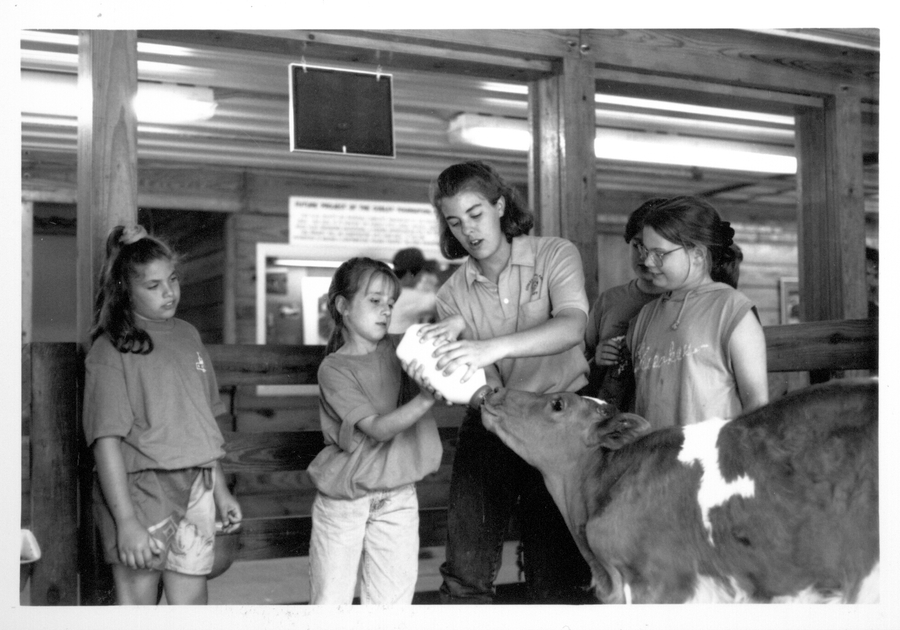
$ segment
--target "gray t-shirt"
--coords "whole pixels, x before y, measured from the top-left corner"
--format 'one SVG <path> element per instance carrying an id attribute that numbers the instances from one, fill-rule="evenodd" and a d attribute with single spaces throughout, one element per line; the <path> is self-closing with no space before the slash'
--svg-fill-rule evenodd
<path id="1" fill-rule="evenodd" d="M 361 419 L 390 412 L 412 399 L 417 393 L 417 386 L 404 372 L 395 351 L 400 336 L 389 335 L 380 341 L 374 352 L 364 355 L 329 354 L 323 360 L 317 373 L 320 392 L 320 419 L 326 445 L 306 470 L 319 492 L 333 498 L 359 498 L 372 491 L 394 489 L 419 480 L 438 469 L 442 454 L 442 448 L 435 421 L 430 411 L 414 424 L 391 439 L 383 442 L 376 441 L 359 430 L 356 425 Z"/>
<path id="2" fill-rule="evenodd" d="M 115 348 L 107 336 L 102 335 L 95 340 L 87 355 L 83 423 L 87 442 L 90 446 L 98 437 L 116 436 L 123 438 L 122 451 L 127 473 L 148 469 L 175 469 L 208 465 L 224 456 L 224 440 L 214 416 L 227 411 L 221 402 L 212 363 L 196 329 L 182 320 L 173 318 L 164 322 L 139 321 L 153 341 L 154 349 L 148 354 L 121 353 Z"/>

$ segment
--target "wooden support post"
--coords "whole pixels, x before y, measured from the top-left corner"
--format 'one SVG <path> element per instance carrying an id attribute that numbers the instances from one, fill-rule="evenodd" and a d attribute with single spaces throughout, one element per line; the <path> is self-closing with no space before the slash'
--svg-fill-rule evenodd
<path id="1" fill-rule="evenodd" d="M 826 98 L 824 109 L 803 109 L 797 117 L 800 208 L 798 220 L 798 243 L 800 262 L 800 308 L 803 321 L 812 321 L 865 318 L 867 314 L 865 270 L 865 211 L 863 197 L 863 162 L 861 145 L 862 125 L 860 99 L 850 90 Z"/>
<path id="2" fill-rule="evenodd" d="M 537 234 L 562 236 L 573 242 L 580 251 L 585 272 L 585 288 L 591 304 L 598 293 L 597 265 L 596 192 L 596 171 L 594 151 L 595 121 L 593 62 L 584 56 L 577 43 L 573 42 L 572 51 L 556 64 L 556 73 L 531 83 L 529 93 L 529 115 L 533 141 L 529 157 L 529 203 L 535 213 Z"/>
<path id="3" fill-rule="evenodd" d="M 32 333 L 33 327 L 32 318 L 33 266 L 33 227 L 34 219 L 33 209 L 34 203 L 30 201 L 22 201 L 22 208 L 22 323 L 22 343 L 26 344 L 32 342 Z"/>
<path id="4" fill-rule="evenodd" d="M 867 303 L 865 269 L 865 211 L 863 197 L 863 163 L 861 143 L 862 127 L 860 97 L 852 90 L 846 87 L 837 94 L 825 97 L 823 109 L 803 108 L 796 117 L 797 136 L 799 207 L 798 230 L 800 308 L 801 319 L 806 322 L 862 318 L 867 317 Z M 829 379 L 829 373 L 810 373 L 811 383 Z"/>
<path id="5" fill-rule="evenodd" d="M 236 302 L 237 282 L 237 240 L 234 215 L 230 214 L 225 218 L 224 231 L 224 252 L 225 266 L 223 272 L 223 341 L 227 344 L 237 344 Z"/>
<path id="6" fill-rule="evenodd" d="M 42 556 L 34 565 L 31 580 L 31 604 L 36 605 L 78 605 L 78 484 L 77 469 L 78 391 L 79 357 L 76 344 L 32 343 L 22 353 L 30 355 L 22 363 L 30 366 L 30 396 L 22 402 L 29 406 L 31 423 L 30 432 L 31 528 L 41 548 Z"/>
<path id="7" fill-rule="evenodd" d="M 119 223 L 136 221 L 137 215 L 137 172 L 136 121 L 132 101 L 137 89 L 137 68 L 136 31 L 79 31 L 78 193 L 77 212 L 78 272 L 77 277 L 77 308 L 76 319 L 79 338 L 86 346 L 91 321 L 98 275 L 105 255 L 105 240 L 110 229 Z"/>
<path id="8" fill-rule="evenodd" d="M 89 344 L 89 333 L 99 274 L 105 255 L 105 243 L 109 230 L 117 224 L 137 221 L 137 174 L 136 119 L 132 102 L 137 90 L 137 31 L 79 31 L 79 74 L 77 236 L 78 251 L 76 323 L 80 342 L 86 349 Z M 81 506 L 82 583 L 81 604 L 111 603 L 111 573 L 98 554 L 91 510 L 89 452 L 84 452 L 86 463 L 81 468 L 82 501 Z"/>

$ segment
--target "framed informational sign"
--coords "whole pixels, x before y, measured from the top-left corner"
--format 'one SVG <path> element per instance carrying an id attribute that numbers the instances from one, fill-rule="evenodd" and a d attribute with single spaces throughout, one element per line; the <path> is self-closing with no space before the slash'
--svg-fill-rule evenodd
<path id="1" fill-rule="evenodd" d="M 442 261 L 446 260 L 440 255 L 438 221 L 431 205 L 427 203 L 380 201 L 353 199 L 291 196 L 289 200 L 289 241 L 292 245 L 304 247 L 308 257 L 335 257 L 342 261 L 342 251 L 351 255 L 369 255 L 390 261 L 398 250 L 410 247 L 418 247 L 427 258 Z"/>

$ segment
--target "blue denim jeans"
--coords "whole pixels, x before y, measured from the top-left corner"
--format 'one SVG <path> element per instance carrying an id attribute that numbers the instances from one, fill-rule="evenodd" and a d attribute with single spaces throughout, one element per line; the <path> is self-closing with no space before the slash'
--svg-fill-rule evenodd
<path id="1" fill-rule="evenodd" d="M 360 604 L 411 604 L 415 590 L 418 568 L 419 536 L 418 502 L 415 485 L 410 484 L 393 490 L 371 492 L 360 499 L 336 499 L 317 493 L 312 509 L 313 526 L 310 544 L 310 604 L 348 605 L 352 603 L 358 575 L 360 579 Z"/>
<path id="2" fill-rule="evenodd" d="M 527 597 L 534 603 L 572 603 L 589 601 L 590 569 L 580 553 L 558 509 L 549 494 L 540 473 L 508 448 L 482 425 L 480 411 L 469 409 L 461 426 L 451 479 L 448 512 L 448 536 L 446 560 L 440 568 L 444 580 L 440 590 L 442 603 L 464 604 L 493 603 L 495 592 L 494 582 L 500 567 L 503 543 L 513 514 L 517 512 L 524 552 L 524 570 Z"/>

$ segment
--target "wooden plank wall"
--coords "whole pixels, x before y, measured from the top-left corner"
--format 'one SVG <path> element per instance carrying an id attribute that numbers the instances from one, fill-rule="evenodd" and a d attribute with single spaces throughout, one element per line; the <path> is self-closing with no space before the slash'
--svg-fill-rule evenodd
<path id="1" fill-rule="evenodd" d="M 31 528 L 41 549 L 41 559 L 29 566 L 31 585 L 30 602 L 35 605 L 73 605 L 78 603 L 78 530 L 79 516 L 77 511 L 80 398 L 79 384 L 81 371 L 77 346 L 73 343 L 30 343 L 23 346 L 23 476 L 22 527 Z"/>
<path id="2" fill-rule="evenodd" d="M 182 259 L 179 267 L 181 290 L 181 299 L 177 315 L 196 327 L 205 343 L 224 343 L 224 300 L 225 299 L 224 276 L 226 254 L 224 228 L 228 215 L 220 212 L 196 211 L 142 208 L 139 212 L 139 220 L 151 233 L 164 239 Z"/>

